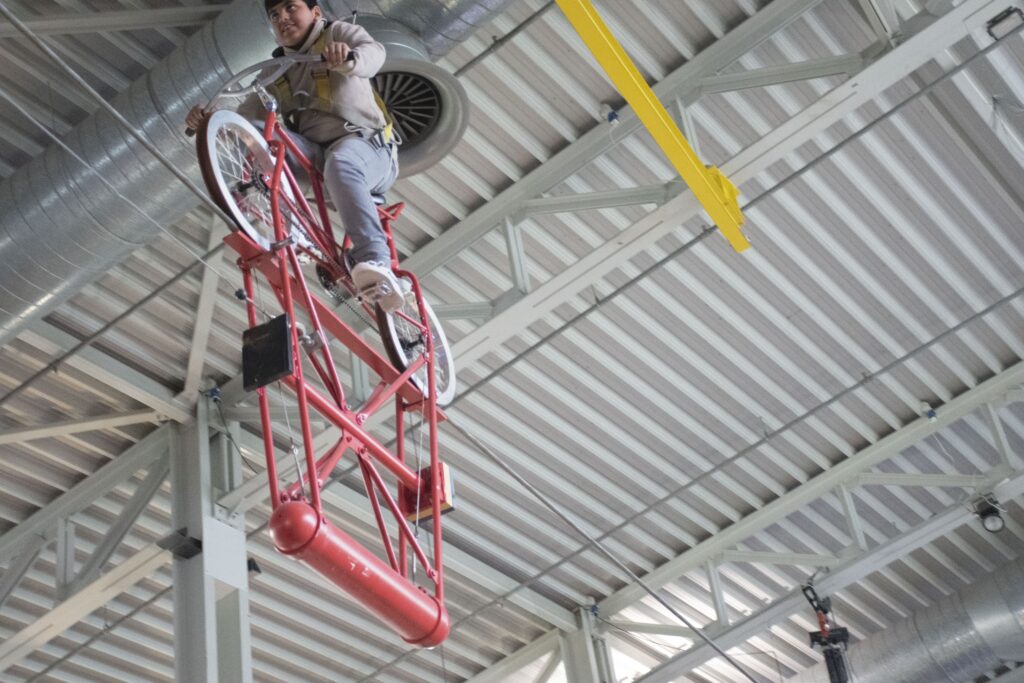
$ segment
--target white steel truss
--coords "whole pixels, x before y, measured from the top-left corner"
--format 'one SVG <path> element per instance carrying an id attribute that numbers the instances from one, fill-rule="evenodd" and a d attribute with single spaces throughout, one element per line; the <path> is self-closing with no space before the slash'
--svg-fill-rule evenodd
<path id="1" fill-rule="evenodd" d="M 202 5 L 191 7 L 172 7 L 155 9 L 90 12 L 48 16 L 44 18 L 25 19 L 23 23 L 38 35 L 55 35 L 89 33 L 104 31 L 125 31 L 193 25 L 204 23 L 217 16 L 227 5 Z M 21 33 L 13 26 L 5 23 L 0 26 L 0 39 L 20 37 Z"/>
<path id="2" fill-rule="evenodd" d="M 825 496 L 838 494 L 841 501 L 850 499 L 850 491 L 874 467 L 976 411 L 982 411 L 989 421 L 997 448 L 1003 429 L 995 407 L 1018 399 L 1018 390 L 1024 381 L 1024 363 L 1020 363 L 946 403 L 931 417 L 923 416 L 785 494 L 642 577 L 646 585 L 657 591 L 688 573 L 702 568 L 711 573 L 724 562 L 778 563 L 809 567 L 829 566 L 830 570 L 816 585 L 823 594 L 835 592 L 936 539 L 945 536 L 975 516 L 961 500 L 922 523 L 903 532 L 878 547 L 868 548 L 855 513 L 847 518 L 853 541 L 846 553 L 834 557 L 793 553 L 754 553 L 735 549 L 745 540 Z M 798 589 L 738 622 L 722 616 L 726 611 L 723 590 L 711 580 L 712 597 L 720 618 L 706 630 L 721 648 L 734 647 L 785 619 L 806 604 Z M 1007 455 L 1005 460 L 980 477 L 972 475 L 937 481 L 924 477 L 901 481 L 899 485 L 916 486 L 948 485 L 996 495 L 999 500 L 1009 500 L 1024 494 L 1024 470 Z M 715 657 L 711 647 L 702 646 L 688 649 L 637 679 L 646 683 L 668 682 Z M 632 583 L 596 604 L 599 613 L 607 620 L 646 597 L 645 588 Z M 696 635 L 684 628 L 640 624 L 635 631 L 692 638 Z M 629 622 L 616 621 L 628 632 Z M 520 667 L 533 660 L 518 659 Z M 854 511 L 851 500 L 843 509 Z M 544 653 L 531 648 L 537 657 Z M 864 483 L 876 482 L 869 476 Z"/>
<path id="3" fill-rule="evenodd" d="M 936 55 L 982 27 L 1006 5 L 1000 0 L 967 0 L 866 65 L 864 69 L 721 166 L 724 173 L 738 186 L 751 179 L 930 60 Z M 471 332 L 454 345 L 453 352 L 464 365 L 475 362 L 603 278 L 702 211 L 692 192 L 683 191 L 632 225 Z M 569 171 L 564 163 L 589 161 L 610 141 L 621 140 L 629 133 L 628 125 L 635 117 L 628 113 L 619 115 L 623 122 L 611 131 L 601 131 L 602 143 L 590 142 L 592 131 L 584 136 L 408 259 L 408 268 L 422 275 L 446 262 L 492 229 L 504 217 L 552 186 Z M 699 54 L 654 88 L 661 99 L 682 94 L 698 80 L 679 79 L 680 74 L 693 78 L 702 75 L 705 62 L 698 63 Z M 707 53 L 745 29 L 752 19 L 708 48 Z M 762 12 L 768 11 L 785 3 L 771 3 Z M 557 165 L 557 174 L 548 164 Z"/>

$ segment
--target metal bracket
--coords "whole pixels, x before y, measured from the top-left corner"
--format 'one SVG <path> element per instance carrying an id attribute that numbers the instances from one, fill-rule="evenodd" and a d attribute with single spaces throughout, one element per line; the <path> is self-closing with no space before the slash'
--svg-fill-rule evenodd
<path id="1" fill-rule="evenodd" d="M 188 535 L 188 529 L 184 527 L 171 533 L 157 541 L 158 547 L 170 551 L 177 559 L 190 559 L 198 555 L 202 552 L 202 541 L 194 537 Z"/>

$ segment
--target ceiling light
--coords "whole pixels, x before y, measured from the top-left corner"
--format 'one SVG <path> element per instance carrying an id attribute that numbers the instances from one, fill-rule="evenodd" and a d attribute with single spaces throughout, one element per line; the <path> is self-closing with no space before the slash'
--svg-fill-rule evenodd
<path id="1" fill-rule="evenodd" d="M 1005 521 L 1001 513 L 1001 509 L 997 500 L 989 494 L 979 499 L 975 503 L 975 512 L 981 520 L 983 528 L 991 533 L 996 533 L 1002 531 L 1005 527 Z"/>
<path id="2" fill-rule="evenodd" d="M 1005 10 L 989 21 L 986 25 L 987 31 L 992 38 L 997 41 L 1012 33 L 1024 23 L 1024 13 L 1021 9 L 1014 7 L 1010 7 Z"/>

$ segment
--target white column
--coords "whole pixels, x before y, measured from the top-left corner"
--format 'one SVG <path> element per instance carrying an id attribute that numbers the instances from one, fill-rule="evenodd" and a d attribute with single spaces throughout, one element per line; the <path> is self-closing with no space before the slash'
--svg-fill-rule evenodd
<path id="1" fill-rule="evenodd" d="M 201 544 L 201 551 L 188 558 L 192 546 L 187 540 L 177 550 L 174 561 L 175 675 L 179 683 L 249 683 L 252 679 L 249 623 L 246 542 L 243 516 L 228 517 L 218 511 L 215 501 L 220 493 L 241 484 L 240 459 L 225 437 L 219 436 L 211 447 L 208 425 L 209 408 L 207 400 L 199 400 L 195 423 L 186 427 L 176 427 L 171 439 L 173 502 L 173 526 L 186 539 L 197 539 Z"/>
<path id="2" fill-rule="evenodd" d="M 568 683 L 616 683 L 610 652 L 604 639 L 595 627 L 595 618 L 590 608 L 583 607 L 578 612 L 580 627 L 577 631 L 561 635 L 561 651 Z"/>

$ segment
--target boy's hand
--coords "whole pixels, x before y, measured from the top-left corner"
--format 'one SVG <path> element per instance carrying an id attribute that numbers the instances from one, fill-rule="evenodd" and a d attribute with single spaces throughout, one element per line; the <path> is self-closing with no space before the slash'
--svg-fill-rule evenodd
<path id="1" fill-rule="evenodd" d="M 323 55 L 324 60 L 331 69 L 344 72 L 351 71 L 354 67 L 354 60 L 348 61 L 350 57 L 354 57 L 354 53 L 347 44 L 340 42 L 333 42 L 326 46 Z"/>
<path id="2" fill-rule="evenodd" d="M 199 105 L 195 105 L 189 112 L 186 117 L 186 125 L 188 130 L 197 131 L 203 120 L 209 114 Z"/>

